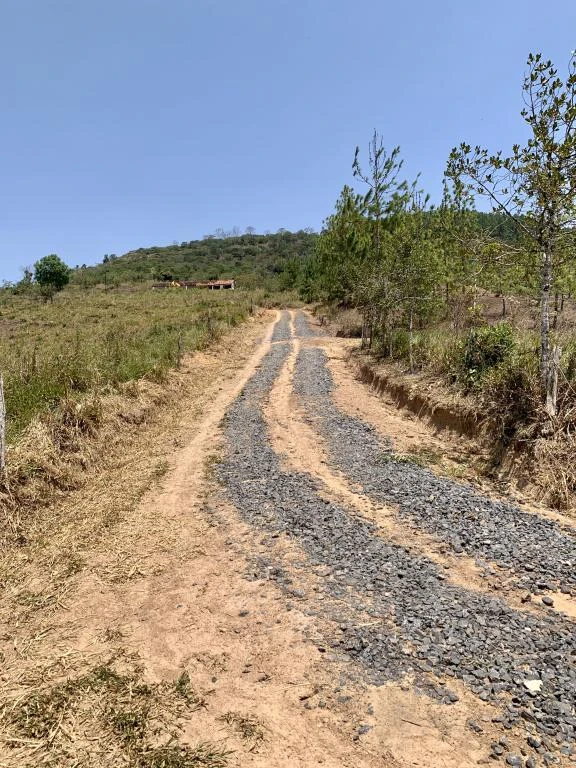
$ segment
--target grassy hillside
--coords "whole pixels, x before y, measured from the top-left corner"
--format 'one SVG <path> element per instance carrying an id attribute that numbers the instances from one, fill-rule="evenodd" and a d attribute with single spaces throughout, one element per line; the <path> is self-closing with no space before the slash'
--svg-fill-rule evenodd
<path id="1" fill-rule="evenodd" d="M 116 284 L 124 282 L 178 279 L 211 279 L 239 277 L 239 284 L 246 286 L 266 285 L 270 287 L 282 286 L 281 274 L 290 260 L 309 256 L 318 236 L 310 231 L 299 231 L 295 233 L 281 231 L 275 234 L 259 235 L 253 234 L 231 237 L 213 237 L 162 247 L 139 248 L 120 256 L 105 257 L 105 262 L 94 267 L 80 267 L 76 269 L 73 280 L 76 284 L 91 285 L 103 283 Z"/>
<path id="2" fill-rule="evenodd" d="M 178 364 L 180 353 L 203 348 L 229 328 L 246 319 L 252 308 L 252 296 L 244 292 L 155 291 L 142 287 L 123 288 L 107 291 L 98 288 L 86 290 L 71 286 L 57 296 L 54 303 L 45 303 L 27 295 L 15 295 L 7 290 L 0 291 L 0 360 L 5 383 L 9 442 L 13 442 L 35 416 L 56 407 L 63 399 L 70 399 L 144 377 L 161 378 L 169 368 Z"/>

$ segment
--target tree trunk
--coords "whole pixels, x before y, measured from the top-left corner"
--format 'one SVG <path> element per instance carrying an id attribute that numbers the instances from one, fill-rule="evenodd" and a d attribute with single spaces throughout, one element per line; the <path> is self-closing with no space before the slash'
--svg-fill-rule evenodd
<path id="1" fill-rule="evenodd" d="M 409 328 L 409 367 L 411 374 L 413 371 L 413 310 L 411 307 L 410 311 Z"/>
<path id="2" fill-rule="evenodd" d="M 547 403 L 548 391 L 551 367 L 550 362 L 550 295 L 552 280 L 552 262 L 550 250 L 547 247 L 542 254 L 542 274 L 541 297 L 541 318 L 540 341 L 540 364 L 541 392 L 544 403 Z"/>
<path id="3" fill-rule="evenodd" d="M 555 345 L 552 350 L 546 396 L 546 411 L 552 419 L 557 413 L 557 401 L 558 379 L 562 349 Z"/>
<path id="4" fill-rule="evenodd" d="M 559 313 L 559 293 L 555 290 L 554 299 L 554 316 L 552 324 L 552 328 L 555 330 L 557 329 Z"/>

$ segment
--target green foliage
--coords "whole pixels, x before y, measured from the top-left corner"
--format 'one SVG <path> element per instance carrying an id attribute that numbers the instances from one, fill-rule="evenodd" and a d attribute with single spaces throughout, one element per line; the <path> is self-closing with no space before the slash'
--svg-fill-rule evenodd
<path id="1" fill-rule="evenodd" d="M 556 292 L 556 303 L 576 291 L 576 175 L 574 168 L 576 144 L 576 54 L 570 58 L 567 77 L 562 81 L 551 62 L 531 54 L 523 86 L 525 107 L 521 113 L 532 134 L 524 147 L 515 144 L 509 157 L 463 143 L 449 155 L 443 200 L 439 208 L 429 208 L 427 198 L 417 189 L 418 179 L 411 183 L 403 179 L 399 146 L 388 153 L 377 131 L 370 139 L 366 161 L 362 164 L 358 147 L 352 164 L 353 177 L 363 185 L 363 195 L 345 186 L 308 259 L 290 265 L 290 281 L 306 299 L 358 310 L 362 316 L 362 345 L 376 348 L 381 355 L 408 357 L 411 370 L 429 362 L 427 331 L 437 321 L 449 323 L 455 336 L 484 324 L 479 297 L 484 290 L 502 297 L 505 316 L 507 294 L 538 297 L 541 305 L 540 352 L 541 387 L 549 416 L 555 416 L 553 346 L 556 342 L 557 306 L 551 322 L 551 293 Z M 472 330 L 464 346 L 452 345 L 448 356 L 453 375 L 472 385 L 509 358 L 513 345 L 507 327 Z M 477 195 L 487 196 L 494 209 L 491 213 L 474 210 Z"/>
<path id="2" fill-rule="evenodd" d="M 257 235 L 253 233 L 233 236 L 209 236 L 201 240 L 191 241 L 164 247 L 141 248 L 127 253 L 122 256 L 107 256 L 102 264 L 92 267 L 80 267 L 75 270 L 72 279 L 74 284 L 86 287 L 102 284 L 112 286 L 128 282 L 139 282 L 171 280 L 237 278 L 238 287 L 250 289 L 260 287 L 276 290 L 290 284 L 290 277 L 284 275 L 285 270 L 309 257 L 318 236 L 309 230 L 301 230 L 294 233 L 282 230 L 274 234 Z"/>
<path id="3" fill-rule="evenodd" d="M 491 412 L 492 417 L 500 422 L 500 433 L 506 441 L 514 435 L 519 425 L 524 425 L 534 419 L 539 405 L 538 378 L 538 361 L 535 344 L 520 345 L 516 343 L 513 351 L 508 353 L 503 361 L 488 372 L 483 381 L 482 390 L 487 407 Z"/>
<path id="4" fill-rule="evenodd" d="M 308 290 L 319 298 L 330 301 L 334 300 L 344 303 L 350 302 L 355 294 L 364 264 L 368 256 L 370 234 L 362 211 L 363 203 L 360 197 L 354 194 L 350 187 L 345 185 L 336 204 L 336 212 L 326 220 L 322 235 L 317 244 L 314 274 L 309 275 Z"/>
<path id="5" fill-rule="evenodd" d="M 512 327 L 507 323 L 500 323 L 496 325 L 470 329 L 463 345 L 462 356 L 462 367 L 464 379 L 468 386 L 472 386 L 482 379 L 489 370 L 499 366 L 510 358 L 515 348 L 515 340 Z"/>
<path id="6" fill-rule="evenodd" d="M 60 291 L 69 283 L 72 270 L 55 254 L 51 254 L 41 259 L 34 264 L 34 279 L 47 294 Z"/>
<path id="7" fill-rule="evenodd" d="M 508 155 L 463 143 L 453 149 L 450 155 L 446 172 L 458 195 L 467 193 L 487 197 L 494 209 L 506 215 L 515 228 L 524 249 L 526 264 L 532 275 L 536 275 L 542 311 L 540 334 L 540 359 L 541 393 L 550 417 L 556 414 L 556 404 L 549 399 L 553 368 L 551 350 L 549 301 L 552 288 L 566 278 L 566 265 L 570 263 L 569 273 L 574 271 L 576 236 L 576 174 L 574 170 L 574 158 L 576 154 L 576 54 L 571 54 L 566 79 L 558 78 L 558 70 L 539 53 L 529 55 L 523 85 L 524 108 L 520 111 L 531 135 L 525 145 L 515 144 Z"/>

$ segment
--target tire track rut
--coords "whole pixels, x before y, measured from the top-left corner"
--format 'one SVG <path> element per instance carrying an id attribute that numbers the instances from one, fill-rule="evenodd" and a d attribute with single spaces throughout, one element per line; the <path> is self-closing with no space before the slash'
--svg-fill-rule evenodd
<path id="1" fill-rule="evenodd" d="M 461 538 L 487 519 L 503 514 L 506 547 L 500 548 L 501 537 L 479 547 L 506 566 L 511 559 L 524 578 L 546 578 L 571 589 L 574 579 L 564 560 L 568 545 L 563 532 L 544 521 L 534 523 L 536 533 L 562 545 L 543 559 L 535 577 L 513 548 L 516 529 L 526 525 L 525 513 L 485 499 L 463 487 L 410 466 L 377 462 L 383 446 L 368 425 L 339 413 L 330 400 L 331 382 L 321 350 L 291 339 L 294 330 L 304 340 L 315 337 L 301 311 L 291 316 L 284 311 L 272 337 L 272 347 L 227 414 L 226 427 L 227 453 L 218 471 L 229 496 L 246 521 L 273 534 L 283 533 L 304 552 L 311 569 L 324 568 L 321 586 L 303 596 L 310 612 L 337 624 L 340 633 L 325 640 L 340 657 L 353 663 L 372 682 L 380 686 L 394 681 L 412 681 L 431 696 L 451 705 L 459 700 L 458 690 L 500 707 L 496 722 L 519 739 L 531 738 L 532 748 L 523 743 L 524 756 L 531 752 L 551 761 L 570 753 L 575 740 L 576 652 L 573 623 L 560 615 L 539 616 L 513 609 L 504 602 L 448 581 L 441 565 L 404 545 L 385 540 L 381 527 L 358 515 L 350 495 L 349 480 L 358 485 L 372 502 L 397 504 L 400 486 L 400 512 L 426 532 L 442 536 L 455 549 L 477 555 L 475 534 L 456 547 L 454 530 Z M 290 400 L 280 415 L 270 408 L 270 394 L 275 386 L 288 387 L 292 374 L 305 411 L 323 436 L 333 465 L 342 473 L 339 504 L 322 496 L 327 481 L 334 480 L 333 469 L 317 472 L 317 463 L 300 472 L 287 469 L 270 438 L 265 413 L 290 427 Z M 427 482 L 432 487 L 427 505 L 402 503 L 402 494 L 421 500 Z M 470 497 L 481 512 L 471 515 L 467 507 Z M 436 523 L 444 514 L 448 522 Z M 491 532 L 498 529 L 494 518 Z"/>

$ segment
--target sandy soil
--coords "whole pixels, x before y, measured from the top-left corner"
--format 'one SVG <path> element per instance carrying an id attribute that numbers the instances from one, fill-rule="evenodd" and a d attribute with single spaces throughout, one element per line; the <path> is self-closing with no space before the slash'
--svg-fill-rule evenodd
<path id="1" fill-rule="evenodd" d="M 186 393 L 184 417 L 175 423 L 173 410 L 162 426 L 141 430 L 137 456 L 118 456 L 118 470 L 98 478 L 68 501 L 68 516 L 59 509 L 59 521 L 67 520 L 56 541 L 47 542 L 41 557 L 26 566 L 25 581 L 15 581 L 3 596 L 7 617 L 0 634 L 5 665 L 2 683 L 3 700 L 9 709 L 53 677 L 58 680 L 118 651 L 137 654 L 150 681 L 175 680 L 185 669 L 208 704 L 184 723 L 180 741 L 192 744 L 211 741 L 230 749 L 229 765 L 304 766 L 319 764 L 350 768 L 397 764 L 381 745 L 365 746 L 352 738 L 367 702 L 358 695 L 356 706 L 337 703 L 337 671 L 328 668 L 311 640 L 315 632 L 307 615 L 287 604 L 274 585 L 246 579 L 254 555 L 271 547 L 244 526 L 219 493 L 211 475 L 221 445 L 219 422 L 269 347 L 273 312 L 252 328 L 242 328 L 225 340 L 221 349 L 189 359 L 187 369 L 201 385 Z M 57 558 L 68 545 L 67 529 L 82 522 L 83 516 L 101 516 L 101 523 L 116 505 L 122 508 L 109 533 L 92 541 L 74 540 L 75 560 L 80 570 L 63 580 Z M 140 466 L 148 442 L 149 455 L 151 444 L 167 467 L 158 483 L 151 465 L 152 485 L 137 504 L 123 498 L 122 490 L 134 479 L 129 470 L 132 460 Z M 0 750 L 0 765 L 23 766 L 50 760 L 51 748 L 33 740 L 11 739 Z M 220 719 L 228 713 L 256 719 L 263 740 L 240 737 L 235 726 Z M 25 593 L 41 595 L 43 610 L 24 608 L 18 598 Z M 85 736 L 66 725 L 65 732 L 80 742 Z M 100 755 L 95 765 L 121 765 Z M 60 758 L 58 765 L 77 764 Z"/>
<path id="2" fill-rule="evenodd" d="M 272 580 L 252 579 L 255 560 L 273 550 L 282 551 L 284 561 L 302 562 L 297 546 L 281 535 L 273 538 L 245 526 L 212 477 L 222 449 L 221 420 L 269 348 L 276 313 L 269 313 L 230 334 L 214 351 L 190 357 L 181 373 L 181 398 L 152 422 L 142 425 L 136 438 L 116 456 L 116 468 L 93 476 L 83 489 L 59 504 L 56 525 L 35 528 L 35 544 L 9 555 L 13 575 L 3 583 L 0 641 L 3 667 L 0 690 L 6 714 L 33 691 L 118 652 L 136 654 L 148 681 L 174 680 L 185 670 L 207 703 L 181 722 L 180 742 L 193 744 L 210 741 L 230 750 L 229 765 L 283 768 L 361 768 L 417 766 L 424 768 L 463 768 L 485 762 L 490 740 L 500 735 L 490 723 L 495 711 L 450 680 L 461 700 L 449 708 L 417 692 L 408 681 L 378 688 L 364 684 L 342 683 L 338 660 L 318 650 L 319 620 L 307 613 L 305 600 L 288 600 Z M 357 382 L 345 362 L 349 342 L 329 338 L 292 342 L 292 352 L 272 392 L 266 413 L 273 444 L 292 468 L 314 474 L 328 497 L 342 500 L 350 509 L 377 522 L 384 537 L 424 553 L 445 567 L 449 579 L 486 592 L 492 589 L 470 560 L 456 557 L 431 537 L 400 524 L 393 509 L 374 506 L 327 464 L 321 439 L 305 419 L 291 388 L 294 365 L 300 343 L 323 344 L 330 355 L 339 404 L 393 434 L 396 444 L 407 451 L 424 444 L 441 454 L 448 453 L 445 443 L 414 418 L 393 410 Z M 128 765 L 93 747 L 84 733 L 61 720 L 44 740 L 12 739 L 0 747 L 1 766 L 54 765 Z M 55 758 L 57 743 L 78 741 L 77 761 Z M 239 734 L 238 718 L 247 718 L 257 725 L 254 735 Z M 293 573 L 311 589 L 319 576 L 299 569 Z M 482 734 L 473 733 L 466 724 L 471 717 L 481 724 Z M 521 604 L 512 587 L 504 595 L 516 608 Z M 371 728 L 359 738 L 357 729 L 365 725 Z"/>

